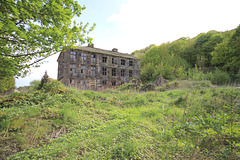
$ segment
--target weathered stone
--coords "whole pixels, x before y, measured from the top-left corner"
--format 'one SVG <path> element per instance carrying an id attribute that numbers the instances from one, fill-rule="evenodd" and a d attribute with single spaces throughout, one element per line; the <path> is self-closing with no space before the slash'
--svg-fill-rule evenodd
<path id="1" fill-rule="evenodd" d="M 68 87 L 74 87 L 78 89 L 85 90 L 89 90 L 102 91 L 107 88 L 115 88 L 121 84 L 128 83 L 132 80 L 136 80 L 140 79 L 140 66 L 139 59 L 129 54 L 121 53 L 115 48 L 111 50 L 106 50 L 95 48 L 93 44 L 83 47 L 79 47 L 76 49 L 71 50 L 67 50 L 61 53 L 58 58 L 58 80 Z"/>
<path id="2" fill-rule="evenodd" d="M 157 86 L 162 86 L 163 84 L 167 84 L 168 83 L 167 80 L 164 79 L 163 76 L 158 76 L 154 82 L 153 83 Z"/>

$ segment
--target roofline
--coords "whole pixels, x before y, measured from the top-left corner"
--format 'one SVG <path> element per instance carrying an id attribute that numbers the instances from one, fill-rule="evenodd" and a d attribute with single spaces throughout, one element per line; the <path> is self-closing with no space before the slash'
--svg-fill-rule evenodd
<path id="1" fill-rule="evenodd" d="M 109 50 L 92 47 L 85 46 L 82 46 L 75 48 L 83 51 L 85 51 L 95 53 L 100 53 L 108 55 L 110 55 L 118 57 L 130 58 L 138 60 L 140 60 L 140 59 L 134 56 L 127 53 L 116 52 Z M 83 48 L 90 48 L 90 49 L 92 48 L 97 50 L 99 51 L 91 51 Z M 120 54 L 122 55 L 117 55 L 114 53 Z M 110 52 L 108 53 L 105 52 Z"/>
<path id="2" fill-rule="evenodd" d="M 99 53 L 107 55 L 110 55 L 118 57 L 128 58 L 137 60 L 141 60 L 140 59 L 134 56 L 127 53 L 115 52 L 116 51 L 107 50 L 93 47 L 85 46 L 79 46 L 73 50 L 80 50 L 89 52 L 94 53 Z M 58 63 L 59 59 L 63 53 L 63 52 L 61 52 L 58 57 L 57 61 Z M 91 52 L 91 48 L 96 50 L 98 51 L 92 51 Z M 64 51 L 65 52 L 69 50 L 70 50 L 72 49 L 68 49 Z M 89 48 L 90 50 L 89 50 L 85 48 Z M 119 54 L 121 55 L 116 55 Z M 118 53 L 116 54 L 114 53 Z M 108 52 L 110 53 L 107 53 Z"/>

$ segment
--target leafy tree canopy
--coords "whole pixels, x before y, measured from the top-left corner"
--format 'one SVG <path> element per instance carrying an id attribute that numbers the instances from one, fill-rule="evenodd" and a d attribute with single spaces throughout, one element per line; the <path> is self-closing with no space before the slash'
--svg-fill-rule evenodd
<path id="1" fill-rule="evenodd" d="M 86 35 L 96 26 L 88 27 L 89 23 L 85 24 L 81 22 L 71 21 L 74 16 L 80 17 L 86 6 L 81 6 L 76 2 L 78 1 L 70 0 L 4 0 L 0 2 L 0 76 L 24 76 L 29 70 L 30 66 L 38 66 L 42 60 L 52 55 L 61 50 L 72 47 L 78 42 L 83 43 L 87 42 L 91 43 L 91 38 Z"/>

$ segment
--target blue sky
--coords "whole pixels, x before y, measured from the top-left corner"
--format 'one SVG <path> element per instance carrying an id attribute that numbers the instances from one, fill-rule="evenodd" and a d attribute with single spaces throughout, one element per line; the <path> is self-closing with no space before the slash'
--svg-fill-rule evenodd
<path id="1" fill-rule="evenodd" d="M 224 31 L 236 28 L 240 23 L 239 18 L 240 12 L 239 8 L 240 4 L 240 0 L 159 0 L 78 0 L 79 4 L 86 6 L 86 10 L 84 10 L 81 17 L 75 19 L 84 23 L 89 22 L 91 27 L 92 23 L 96 23 L 96 27 L 90 35 L 93 39 L 94 47 L 111 50 L 113 48 L 118 48 L 119 52 L 128 53 L 144 48 L 152 44 L 160 45 L 160 44 L 175 40 L 181 37 L 193 37 L 203 32 L 207 32 L 211 30 Z M 32 69 L 32 73 L 24 78 L 16 79 L 16 87 L 28 85 L 33 80 L 40 80 L 46 70 L 50 77 L 56 79 L 57 77 L 57 58 L 59 54 L 53 56 L 48 58 L 41 67 Z"/>

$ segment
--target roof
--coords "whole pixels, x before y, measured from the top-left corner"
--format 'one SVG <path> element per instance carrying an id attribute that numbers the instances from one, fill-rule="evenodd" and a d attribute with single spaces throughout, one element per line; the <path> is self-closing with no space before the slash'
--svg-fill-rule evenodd
<path id="1" fill-rule="evenodd" d="M 78 49 L 84 51 L 86 51 L 96 53 L 100 53 L 109 55 L 121 57 L 134 59 L 139 60 L 138 58 L 134 57 L 134 56 L 127 53 L 122 53 L 110 50 L 106 50 L 92 47 L 86 46 L 81 46 L 76 49 Z"/>
<path id="2" fill-rule="evenodd" d="M 122 53 L 115 51 L 110 50 L 106 50 L 98 48 L 96 48 L 88 46 L 79 46 L 81 47 L 77 47 L 76 49 L 84 51 L 92 52 L 93 53 L 100 53 L 104 54 L 109 55 L 120 57 L 129 58 L 137 60 L 139 60 L 138 58 L 134 57 L 134 56 L 127 53 Z M 61 55 L 63 53 L 61 52 L 58 58 L 58 60 Z"/>

